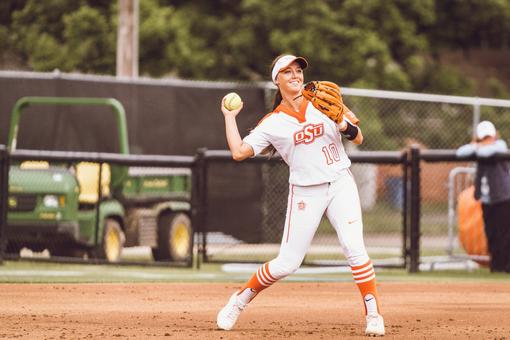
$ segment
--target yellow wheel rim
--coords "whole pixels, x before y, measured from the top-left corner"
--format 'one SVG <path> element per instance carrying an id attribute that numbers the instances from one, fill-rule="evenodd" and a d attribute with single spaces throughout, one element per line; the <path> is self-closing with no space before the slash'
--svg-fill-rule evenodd
<path id="1" fill-rule="evenodd" d="M 183 258 L 187 256 L 189 251 L 189 243 L 190 235 L 187 227 L 185 223 L 180 223 L 175 227 L 172 239 L 172 248 L 179 257 Z"/>
<path id="2" fill-rule="evenodd" d="M 119 254 L 120 245 L 121 243 L 119 234 L 114 229 L 109 229 L 105 238 L 105 252 L 106 256 L 109 261 L 114 261 L 118 260 Z"/>

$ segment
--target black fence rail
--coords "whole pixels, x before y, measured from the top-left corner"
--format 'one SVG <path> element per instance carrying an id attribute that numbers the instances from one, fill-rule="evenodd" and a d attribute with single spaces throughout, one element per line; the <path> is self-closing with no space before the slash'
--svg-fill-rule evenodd
<path id="1" fill-rule="evenodd" d="M 197 266 L 203 263 L 251 262 L 256 263 L 269 260 L 278 253 L 288 193 L 288 169 L 280 158 L 256 157 L 241 163 L 233 161 L 228 151 L 199 149 L 194 156 L 128 155 L 97 153 L 17 150 L 11 154 L 0 144 L 0 259 L 24 259 L 23 246 L 36 253 L 46 250 L 49 254 L 37 254 L 29 259 L 40 261 L 90 262 L 127 264 Z M 428 243 L 446 239 L 446 205 L 445 182 L 435 168 L 429 169 L 430 165 L 444 163 L 474 167 L 476 157 L 458 158 L 453 150 L 423 150 L 413 147 L 403 152 L 350 152 L 351 166 L 361 197 L 367 248 L 376 266 L 405 267 L 411 272 L 419 271 L 420 261 L 429 254 Z M 344 264 L 339 243 L 328 221 L 323 220 L 303 264 L 324 266 Z M 80 195 L 88 193 L 81 179 L 79 164 L 88 166 L 87 171 L 95 173 L 95 199 L 79 201 Z M 432 189 L 440 189 L 441 203 L 431 203 Z M 139 258 L 127 252 L 145 247 L 145 257 Z M 510 153 L 494 155 L 495 160 L 510 161 Z M 119 242 L 125 253 L 116 258 Z M 111 176 L 109 185 L 105 185 L 105 173 Z M 109 241 L 112 249 L 103 247 Z M 442 172 L 452 170 L 448 165 Z"/>
<path id="2" fill-rule="evenodd" d="M 411 225 L 413 229 L 414 241 L 410 248 L 414 254 L 412 258 L 421 259 L 421 262 L 426 263 L 430 254 L 445 254 L 443 261 L 465 259 L 471 259 L 482 265 L 487 265 L 489 257 L 484 231 L 484 227 L 480 207 L 479 214 L 473 206 L 481 203 L 474 200 L 474 177 L 478 162 L 510 161 L 510 152 L 496 154 L 489 158 L 479 158 L 475 155 L 467 157 L 458 157 L 455 150 L 438 149 L 432 150 L 413 147 L 411 151 L 411 173 L 413 178 L 411 186 L 412 194 L 410 214 L 413 216 Z M 419 260 L 410 267 L 410 271 L 418 271 Z M 434 199 L 438 192 L 441 200 Z M 463 216 L 458 215 L 462 210 Z"/>

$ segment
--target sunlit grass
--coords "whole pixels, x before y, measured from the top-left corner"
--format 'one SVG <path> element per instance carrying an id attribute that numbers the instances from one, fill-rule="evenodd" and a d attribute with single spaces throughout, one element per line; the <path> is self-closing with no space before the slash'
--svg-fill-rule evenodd
<path id="1" fill-rule="evenodd" d="M 210 263 L 201 264 L 200 268 L 183 268 L 132 266 L 96 265 L 88 264 L 63 264 L 20 261 L 5 261 L 0 267 L 0 283 L 105 283 L 170 282 L 194 282 L 198 283 L 217 282 L 242 282 L 248 279 L 252 274 L 250 270 L 239 273 L 228 273 L 221 270 L 222 266 L 218 264 Z M 424 282 L 431 281 L 435 282 L 444 281 L 510 281 L 510 274 L 500 273 L 490 273 L 488 269 L 483 267 L 478 269 L 466 270 L 452 270 L 432 271 L 410 274 L 405 269 L 389 269 L 377 268 L 378 281 L 417 281 Z M 298 274 L 292 275 L 285 281 L 352 281 L 352 273 L 341 271 L 324 274 Z"/>
<path id="2" fill-rule="evenodd" d="M 393 233 L 402 232 L 403 226 L 403 216 L 401 210 L 382 200 L 376 204 L 369 210 L 363 212 L 363 224 L 365 233 Z M 422 233 L 428 235 L 446 235 L 448 228 L 448 212 L 446 203 L 432 203 L 422 202 L 421 208 L 421 216 L 420 225 Z M 324 216 L 319 227 L 318 232 L 323 233 L 335 233 L 328 219 Z"/>

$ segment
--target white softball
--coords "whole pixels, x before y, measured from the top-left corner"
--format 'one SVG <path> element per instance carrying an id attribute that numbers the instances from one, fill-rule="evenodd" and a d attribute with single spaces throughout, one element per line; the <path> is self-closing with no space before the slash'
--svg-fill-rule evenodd
<path id="1" fill-rule="evenodd" d="M 230 111 L 238 109 L 241 105 L 242 101 L 240 96 L 236 93 L 234 92 L 230 92 L 232 93 L 229 93 L 225 96 L 224 105 L 226 109 Z"/>

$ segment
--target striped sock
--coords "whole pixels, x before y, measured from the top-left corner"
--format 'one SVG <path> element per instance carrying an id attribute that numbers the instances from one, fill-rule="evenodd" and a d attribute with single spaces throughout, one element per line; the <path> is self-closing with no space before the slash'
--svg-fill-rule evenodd
<path id="1" fill-rule="evenodd" d="M 378 299 L 379 301 L 376 284 L 375 273 L 372 263 L 369 259 L 365 264 L 358 266 L 351 266 L 351 269 L 354 280 L 358 287 L 362 296 L 365 310 L 365 314 L 371 314 L 380 313 L 379 304 Z"/>
<path id="2" fill-rule="evenodd" d="M 259 292 L 270 286 L 277 281 L 269 272 L 269 266 L 267 262 L 257 270 L 246 284 L 239 290 L 238 295 L 240 300 L 245 304 L 249 303 Z"/>

